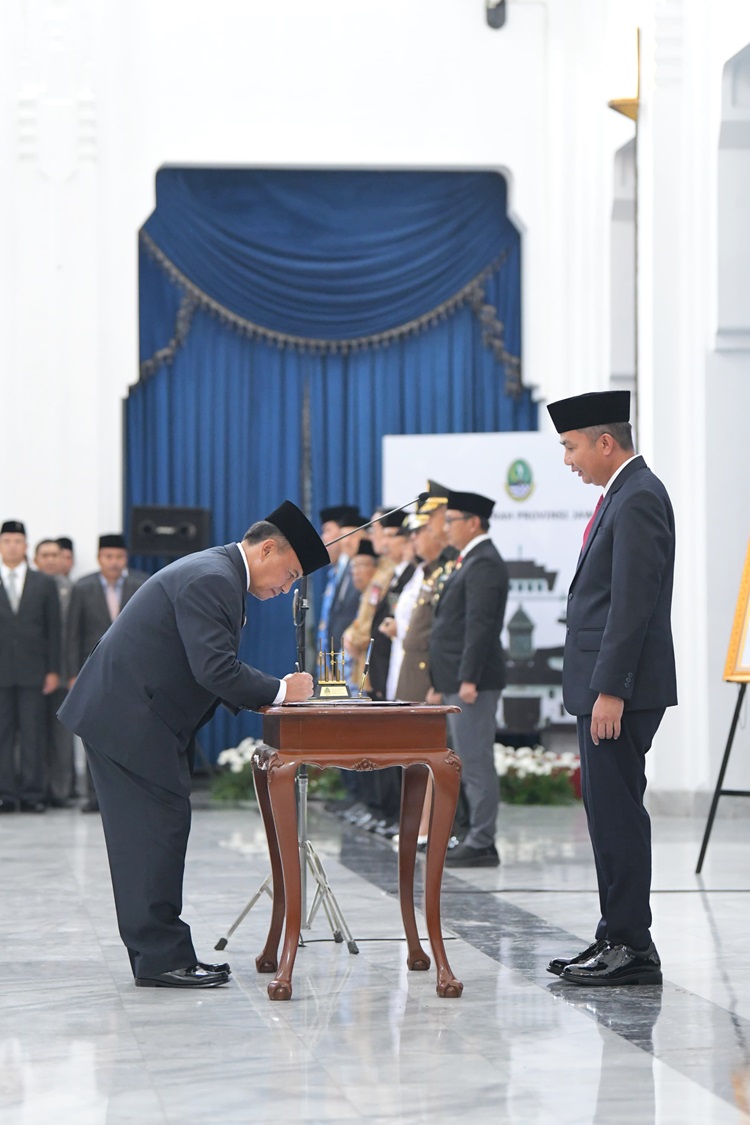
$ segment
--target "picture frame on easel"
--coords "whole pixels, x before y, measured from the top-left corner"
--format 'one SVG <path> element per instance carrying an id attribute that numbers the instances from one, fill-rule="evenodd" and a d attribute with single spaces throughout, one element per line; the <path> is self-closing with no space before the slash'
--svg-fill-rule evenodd
<path id="1" fill-rule="evenodd" d="M 750 683 L 750 545 L 749 545 L 743 569 L 723 677 L 725 681 L 739 683 Z"/>

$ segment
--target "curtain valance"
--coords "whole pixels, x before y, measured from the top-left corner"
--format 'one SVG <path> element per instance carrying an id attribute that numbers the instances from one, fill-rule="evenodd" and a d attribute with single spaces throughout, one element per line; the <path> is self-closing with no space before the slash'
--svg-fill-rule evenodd
<path id="1" fill-rule="evenodd" d="M 183 321 L 187 331 L 192 308 L 203 307 L 247 336 L 303 351 L 334 352 L 385 345 L 434 325 L 468 303 L 481 320 L 486 342 L 519 380 L 517 348 L 506 348 L 504 325 L 485 295 L 488 280 L 506 267 L 517 273 L 518 233 L 506 217 L 506 185 L 502 177 L 493 173 L 399 173 L 224 169 L 163 168 L 157 175 L 157 208 L 142 229 L 142 246 L 184 292 Z"/>

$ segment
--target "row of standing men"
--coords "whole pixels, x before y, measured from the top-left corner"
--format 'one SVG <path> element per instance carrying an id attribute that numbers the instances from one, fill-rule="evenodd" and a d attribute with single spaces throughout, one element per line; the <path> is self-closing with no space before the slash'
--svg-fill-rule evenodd
<path id="1" fill-rule="evenodd" d="M 322 536 L 327 543 L 344 536 L 329 547 L 332 563 L 323 596 L 317 631 L 318 652 L 343 649 L 350 692 L 364 691 L 373 698 L 458 705 L 462 711 L 448 716 L 451 743 L 462 759 L 462 804 L 456 831 L 461 839 L 445 858 L 449 866 L 497 866 L 500 860 L 494 843 L 499 794 L 494 759 L 497 707 L 506 679 L 500 639 L 508 593 L 508 571 L 488 532 L 495 501 L 475 493 L 458 492 L 430 480 L 427 493 L 416 513 L 375 511 L 371 536 L 357 536 L 356 529 L 368 521 L 353 505 L 343 504 L 321 510 Z M 349 794 L 340 811 L 353 823 L 389 838 L 397 831 L 401 771 L 393 768 L 366 775 L 343 771 L 342 778 Z M 421 834 L 425 835 L 430 811 L 426 807 Z"/>
<path id="2" fill-rule="evenodd" d="M 69 537 L 41 539 L 36 545 L 31 567 L 25 525 L 19 520 L 6 520 L 0 529 L 0 812 L 44 812 L 48 808 L 68 807 L 77 795 L 73 735 L 57 720 L 57 712 L 86 658 L 131 596 L 148 577 L 145 573 L 129 571 L 125 538 L 119 534 L 101 535 L 98 546 L 98 570 L 75 581 L 70 575 L 74 565 L 74 545 Z M 99 808 L 89 773 L 83 811 L 92 812 Z"/>

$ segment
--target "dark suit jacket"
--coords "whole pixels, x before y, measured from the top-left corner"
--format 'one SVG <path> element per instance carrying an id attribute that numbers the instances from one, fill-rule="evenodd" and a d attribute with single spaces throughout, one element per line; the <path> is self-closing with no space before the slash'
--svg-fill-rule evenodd
<path id="1" fill-rule="evenodd" d="M 675 550 L 674 517 L 669 497 L 661 481 L 650 471 L 640 456 L 627 464 L 612 485 L 600 509 L 583 550 L 569 592 L 563 675 L 563 698 L 566 709 L 573 715 L 590 715 L 599 692 L 625 699 L 625 710 L 660 709 L 677 703 L 675 664 L 670 618 Z"/>
<path id="2" fill-rule="evenodd" d="M 445 584 L 436 606 L 430 638 L 430 673 L 433 687 L 440 693 L 457 693 L 462 682 L 475 683 L 478 690 L 502 689 L 507 681 L 500 639 L 508 593 L 508 574 L 506 565 L 492 542 L 486 540 L 471 550 L 459 568 L 455 569 Z"/>
<path id="3" fill-rule="evenodd" d="M 355 587 L 351 579 L 350 564 L 348 564 L 339 582 L 330 611 L 328 626 L 329 636 L 333 638 L 335 651 L 341 650 L 343 632 L 351 625 L 357 615 L 360 601 L 360 594 Z"/>
<path id="4" fill-rule="evenodd" d="M 73 588 L 70 598 L 65 639 L 66 668 L 68 677 L 76 676 L 90 653 L 112 623 L 99 571 L 81 578 Z M 121 609 L 125 606 L 137 589 L 141 587 L 148 576 L 140 572 L 129 573 L 123 582 Z"/>
<path id="5" fill-rule="evenodd" d="M 135 773 L 183 796 L 189 792 L 189 750 L 194 732 L 219 700 L 235 711 L 270 704 L 279 692 L 279 680 L 252 668 L 237 659 L 245 608 L 246 572 L 236 543 L 185 556 L 154 575 L 134 594 L 88 658 L 59 713 L 60 720 L 98 750 Z"/>
<path id="6" fill-rule="evenodd" d="M 59 597 L 54 579 L 38 572 L 28 569 L 17 613 L 13 613 L 6 593 L 0 583 L 0 687 L 18 686 L 41 689 L 47 673 L 59 674 L 61 666 L 61 621 Z"/>

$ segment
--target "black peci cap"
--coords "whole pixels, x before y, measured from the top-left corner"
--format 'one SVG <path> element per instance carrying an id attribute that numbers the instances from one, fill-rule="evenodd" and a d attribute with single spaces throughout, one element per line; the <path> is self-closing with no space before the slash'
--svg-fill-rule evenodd
<path id="1" fill-rule="evenodd" d="M 405 519 L 408 517 L 408 513 L 403 509 L 399 509 L 385 515 L 377 521 L 384 527 L 391 528 L 401 528 Z"/>
<path id="2" fill-rule="evenodd" d="M 355 557 L 360 556 L 368 556 L 377 559 L 378 557 L 375 552 L 372 542 L 367 536 L 360 539 L 354 558 Z"/>
<path id="3" fill-rule="evenodd" d="M 367 518 L 360 513 L 355 505 L 341 504 L 320 509 L 320 518 L 321 524 L 329 522 L 333 522 L 337 524 L 341 527 L 357 527 L 367 522 Z"/>
<path id="4" fill-rule="evenodd" d="M 107 549 L 127 549 L 125 539 L 123 535 L 119 533 L 105 534 L 99 537 L 98 546 L 98 550 Z"/>
<path id="5" fill-rule="evenodd" d="M 20 521 L 14 520 L 9 520 L 4 522 L 0 528 L 0 534 L 20 534 L 26 537 L 26 532 L 24 524 Z"/>
<path id="6" fill-rule="evenodd" d="M 557 432 L 562 433 L 594 426 L 628 422 L 630 417 L 630 391 L 626 390 L 585 393 L 548 404 L 547 409 Z"/>
<path id="7" fill-rule="evenodd" d="M 494 500 L 475 493 L 449 491 L 447 498 L 447 508 L 451 510 L 458 510 L 487 520 L 491 517 L 495 504 Z"/>
<path id="8" fill-rule="evenodd" d="M 330 556 L 323 542 L 312 524 L 298 507 L 289 500 L 285 500 L 281 505 L 265 518 L 267 522 L 273 524 L 286 538 L 297 555 L 305 576 L 321 568 L 330 564 Z"/>
<path id="9" fill-rule="evenodd" d="M 56 541 L 58 545 L 61 549 L 68 550 L 73 552 L 74 548 L 72 539 L 68 537 L 59 537 Z"/>

